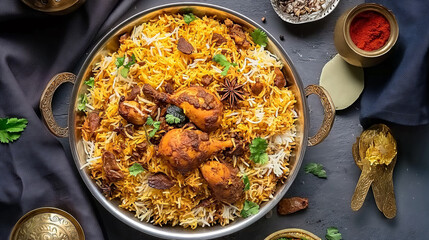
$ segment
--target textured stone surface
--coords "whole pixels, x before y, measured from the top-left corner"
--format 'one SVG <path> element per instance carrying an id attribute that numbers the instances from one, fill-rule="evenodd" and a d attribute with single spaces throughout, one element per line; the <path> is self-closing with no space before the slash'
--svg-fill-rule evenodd
<path id="1" fill-rule="evenodd" d="M 390 126 L 398 143 L 398 160 L 394 174 L 394 184 L 398 210 L 396 218 L 392 220 L 386 219 L 376 207 L 371 190 L 362 208 L 357 212 L 353 212 L 350 207 L 350 201 L 360 173 L 359 168 L 354 164 L 351 148 L 362 129 L 359 123 L 359 100 L 347 109 L 338 112 L 331 134 L 319 145 L 307 149 L 303 165 L 312 162 L 323 163 L 329 177 L 325 180 L 304 173 L 303 168 L 285 197 L 301 196 L 309 199 L 309 209 L 287 216 L 279 216 L 275 210 L 270 218 L 262 218 L 251 226 L 235 234 L 220 239 L 226 240 L 239 239 L 263 239 L 271 233 L 284 228 L 300 228 L 308 230 L 323 238 L 327 227 L 336 226 L 342 234 L 344 239 L 426 239 L 429 234 L 429 210 L 427 184 L 429 180 L 429 153 L 428 142 L 429 126 L 417 127 Z M 319 21 L 302 25 L 292 25 L 284 22 L 277 16 L 272 8 L 269 0 L 254 1 L 246 0 L 218 0 L 214 1 L 202 1 L 230 8 L 247 16 L 260 23 L 278 40 L 281 34 L 286 39 L 280 42 L 292 60 L 305 86 L 318 83 L 321 69 L 336 53 L 333 41 L 333 32 L 335 23 L 340 14 L 363 1 L 342 0 L 330 16 Z M 94 205 L 97 207 L 102 226 L 108 239 L 157 239 L 132 229 L 115 218 L 94 200 Z M 58 121 L 65 126 L 67 109 L 66 100 L 70 94 L 71 86 L 65 86 L 57 93 L 54 108 Z M 311 134 L 315 133 L 323 119 L 321 105 L 315 95 L 308 98 L 311 121 Z M 171 0 L 142 0 L 124 16 L 122 20 L 142 10 L 162 4 L 172 2 Z M 72 164 L 72 160 L 67 140 L 62 139 L 63 144 Z M 261 17 L 266 17 L 266 24 L 261 23 Z"/>

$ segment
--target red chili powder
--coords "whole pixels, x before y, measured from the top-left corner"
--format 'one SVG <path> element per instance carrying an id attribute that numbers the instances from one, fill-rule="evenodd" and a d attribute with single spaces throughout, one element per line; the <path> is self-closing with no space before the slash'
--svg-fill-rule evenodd
<path id="1" fill-rule="evenodd" d="M 390 25 L 387 19 L 381 14 L 377 12 L 373 11 L 365 11 L 355 16 L 350 26 L 350 35 L 352 40 L 357 47 L 363 50 L 368 51 L 373 51 L 378 49 L 385 45 L 390 36 Z"/>

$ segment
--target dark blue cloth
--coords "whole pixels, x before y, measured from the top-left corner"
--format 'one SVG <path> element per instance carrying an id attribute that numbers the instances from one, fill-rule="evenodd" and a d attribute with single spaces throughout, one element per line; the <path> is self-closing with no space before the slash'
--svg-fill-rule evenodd
<path id="1" fill-rule="evenodd" d="M 40 97 L 43 90 L 50 78 L 57 73 L 65 71 L 77 72 L 78 65 L 84 58 L 87 50 L 99 36 L 105 33 L 131 6 L 134 0 L 123 1 L 113 0 L 89 0 L 75 12 L 65 16 L 52 16 L 32 10 L 18 0 L 0 1 L 0 117 L 16 117 L 28 119 L 28 126 L 17 141 L 9 144 L 0 144 L 0 239 L 7 239 L 13 226 L 22 215 L 35 208 L 46 206 L 57 207 L 71 213 L 81 224 L 85 232 L 86 238 L 92 240 L 104 239 L 94 208 L 94 201 L 80 179 L 78 172 L 73 162 L 67 158 L 61 145 L 42 123 L 38 107 Z"/>
<path id="2" fill-rule="evenodd" d="M 369 2 L 374 2 L 379 3 L 391 10 L 394 14 L 399 24 L 399 38 L 393 51 L 387 60 L 381 64 L 374 67 L 365 69 L 365 88 L 361 100 L 361 115 L 360 117 L 362 125 L 367 126 L 376 121 L 382 120 L 404 125 L 420 125 L 429 123 L 429 1 L 425 0 L 370 0 Z"/>

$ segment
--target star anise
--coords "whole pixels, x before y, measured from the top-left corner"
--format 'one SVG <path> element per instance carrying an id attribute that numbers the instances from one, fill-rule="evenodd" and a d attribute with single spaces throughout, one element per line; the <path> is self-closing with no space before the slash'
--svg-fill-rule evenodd
<path id="1" fill-rule="evenodd" d="M 238 78 L 235 78 L 231 80 L 225 78 L 225 82 L 222 85 L 222 89 L 217 92 L 220 94 L 222 94 L 221 101 L 226 100 L 224 99 L 229 99 L 229 102 L 232 108 L 233 107 L 237 104 L 238 101 L 244 101 L 244 96 L 243 98 L 244 93 L 242 90 L 242 88 L 244 84 L 238 84 L 237 79 Z"/>

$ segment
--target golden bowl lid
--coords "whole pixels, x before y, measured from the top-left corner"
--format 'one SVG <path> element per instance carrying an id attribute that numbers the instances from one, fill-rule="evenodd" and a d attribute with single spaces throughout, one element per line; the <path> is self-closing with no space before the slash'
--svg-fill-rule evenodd
<path id="1" fill-rule="evenodd" d="M 70 214 L 60 209 L 51 207 L 44 207 L 42 208 L 35 209 L 27 213 L 18 220 L 11 232 L 9 240 L 20 240 L 24 239 L 33 240 L 40 240 L 44 239 L 57 240 L 84 240 L 85 238 L 83 230 L 77 220 Z"/>
<path id="2" fill-rule="evenodd" d="M 322 239 L 310 232 L 302 229 L 293 228 L 290 228 L 286 229 L 280 230 L 271 234 L 267 237 L 266 236 L 265 240 L 276 240 L 280 238 L 294 238 L 312 240 L 322 240 Z"/>
<path id="3" fill-rule="evenodd" d="M 23 4 L 24 3 L 31 8 L 35 10 L 47 13 L 60 15 L 69 13 L 75 10 L 86 1 L 84 0 L 22 0 Z"/>

